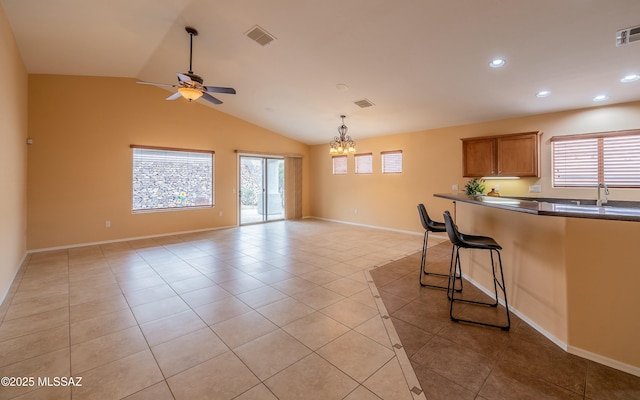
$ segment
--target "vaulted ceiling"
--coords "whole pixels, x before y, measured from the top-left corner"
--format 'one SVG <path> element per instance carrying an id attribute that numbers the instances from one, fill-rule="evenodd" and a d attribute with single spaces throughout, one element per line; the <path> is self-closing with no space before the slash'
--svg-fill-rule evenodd
<path id="1" fill-rule="evenodd" d="M 176 83 L 176 73 L 189 70 L 189 38 L 184 26 L 194 26 L 200 33 L 194 40 L 193 71 L 204 78 L 205 85 L 235 87 L 237 95 L 217 95 L 225 104 L 208 106 L 309 144 L 327 143 L 335 134 L 342 113 L 353 139 L 542 113 L 640 100 L 640 81 L 624 83 L 619 80 L 630 74 L 640 74 L 640 41 L 616 47 L 616 30 L 640 25 L 640 0 L 321 0 L 0 0 L 29 73 L 126 77 L 155 82 Z M 264 47 L 245 36 L 256 24 L 276 38 Z M 491 68 L 488 63 L 497 56 L 507 60 L 503 68 Z M 374 105 L 363 109 L 353 102 L 367 98 Z M 596 104 L 592 98 L 603 93 L 609 98 Z M 535 97 L 540 90 L 552 91 L 548 98 Z M 153 90 L 146 86 L 136 85 L 131 90 Z M 158 101 L 164 101 L 164 93 L 160 92 Z"/>

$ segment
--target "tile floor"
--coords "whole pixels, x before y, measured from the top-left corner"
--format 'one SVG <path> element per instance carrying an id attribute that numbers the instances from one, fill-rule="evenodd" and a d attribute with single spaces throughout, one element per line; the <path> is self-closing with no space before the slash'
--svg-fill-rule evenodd
<path id="1" fill-rule="evenodd" d="M 21 386 L 0 386 L 0 399 L 297 399 L 402 399 L 425 398 L 402 347 L 386 331 L 390 324 L 379 298 L 374 298 L 367 270 L 415 252 L 421 248 L 420 236 L 314 220 L 286 221 L 213 231 L 33 253 L 29 255 L 0 311 L 0 376 L 35 379 Z M 56 385 L 55 377 L 81 377 L 81 386 Z M 37 378 L 50 378 L 48 383 Z"/>
<path id="2" fill-rule="evenodd" d="M 444 290 L 421 287 L 417 284 L 421 254 L 417 253 L 375 269 L 371 274 L 422 387 L 428 400 L 453 399 L 475 399 L 479 400 L 500 399 L 607 399 L 640 399 L 640 377 L 630 375 L 567 353 L 511 313 L 511 331 L 452 322 L 449 316 L 449 303 Z M 446 242 L 429 248 L 427 270 L 431 272 L 447 272 L 451 253 L 451 244 Z M 506 319 L 500 312 L 488 307 L 456 304 L 456 315 L 472 318 L 477 317 L 501 325 Z M 490 298 L 466 282 L 463 292 L 469 298 L 486 301 Z M 425 281 L 432 284 L 446 284 L 446 278 L 429 277 Z"/>
<path id="3" fill-rule="evenodd" d="M 49 378 L 51 382 L 35 382 L 34 386 L 0 387 L 0 399 L 297 399 L 447 399 L 576 398 L 640 399 L 638 378 L 576 358 L 556 349 L 515 317 L 511 333 L 451 323 L 442 314 L 444 291 L 419 288 L 416 276 L 423 237 L 315 220 L 273 222 L 230 229 L 36 253 L 29 255 L 0 311 L 0 376 Z M 81 387 L 57 387 L 53 377 L 82 377 Z M 431 248 L 429 257 L 448 257 L 447 246 Z M 478 295 L 469 284 L 464 292 Z"/>

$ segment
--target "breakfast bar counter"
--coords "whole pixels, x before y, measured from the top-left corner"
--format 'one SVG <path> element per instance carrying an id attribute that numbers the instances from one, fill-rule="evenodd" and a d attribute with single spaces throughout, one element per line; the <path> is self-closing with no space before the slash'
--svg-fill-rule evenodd
<path id="1" fill-rule="evenodd" d="M 513 312 L 558 345 L 569 352 L 636 375 L 640 377 L 640 347 L 637 343 L 640 336 L 640 319 L 637 311 L 640 306 L 640 259 L 638 251 L 640 236 L 640 209 L 637 202 L 621 202 L 609 200 L 606 207 L 597 207 L 594 200 L 511 198 L 486 196 L 470 197 L 463 193 L 437 194 L 428 206 L 434 219 L 443 220 L 437 216 L 446 210 L 452 211 L 456 223 L 462 232 L 493 237 L 503 248 L 502 258 L 509 305 Z M 486 254 L 470 250 L 463 253 L 463 274 L 478 287 L 492 291 L 493 285 L 491 272 Z"/>
<path id="2" fill-rule="evenodd" d="M 453 193 L 451 194 L 434 194 L 434 196 L 454 201 L 468 203 L 526 213 L 540 215 L 576 218 L 602 219 L 640 222 L 640 202 L 622 201 L 610 201 L 604 206 L 598 206 L 588 203 L 594 200 L 580 200 L 545 198 L 536 199 L 528 198 L 518 198 L 482 196 L 470 196 L 463 193 Z"/>

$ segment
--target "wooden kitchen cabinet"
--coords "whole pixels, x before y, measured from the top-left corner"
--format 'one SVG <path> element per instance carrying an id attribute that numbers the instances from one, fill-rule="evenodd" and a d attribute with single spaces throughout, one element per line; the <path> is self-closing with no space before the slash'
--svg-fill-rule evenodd
<path id="1" fill-rule="evenodd" d="M 462 139 L 463 147 L 463 177 L 469 177 L 511 176 L 518 177 L 540 177 L 540 138 L 541 132 L 527 132 L 514 134 L 495 136 L 490 136 Z"/>

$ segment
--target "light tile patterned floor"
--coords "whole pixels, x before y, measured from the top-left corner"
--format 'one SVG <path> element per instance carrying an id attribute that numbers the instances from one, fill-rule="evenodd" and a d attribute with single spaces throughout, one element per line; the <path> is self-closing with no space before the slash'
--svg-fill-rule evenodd
<path id="1" fill-rule="evenodd" d="M 0 387 L 0 398 L 33 399 L 297 399 L 414 399 L 425 398 L 392 326 L 387 313 L 366 270 L 421 250 L 422 236 L 312 220 L 269 223 L 201 233 L 170 236 L 36 253 L 29 256 L 0 311 L 5 316 L 0 327 L 0 376 L 27 377 L 82 377 L 82 387 L 33 386 Z"/>

